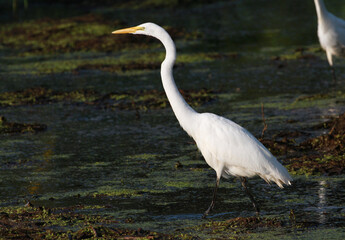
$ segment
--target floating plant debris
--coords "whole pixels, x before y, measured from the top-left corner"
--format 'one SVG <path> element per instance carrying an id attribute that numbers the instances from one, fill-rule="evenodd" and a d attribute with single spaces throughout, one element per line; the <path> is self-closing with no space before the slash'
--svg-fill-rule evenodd
<path id="1" fill-rule="evenodd" d="M 80 205 L 78 206 L 62 208 L 54 208 L 36 207 L 31 204 L 24 207 L 7 207 L 1 209 L 0 218 L 0 237 L 8 239 L 91 239 L 89 238 L 113 239 L 171 239 L 169 235 L 141 229 L 134 230 L 115 227 L 118 222 L 109 217 L 104 217 L 96 215 L 91 215 L 80 213 L 82 210 L 94 208 Z M 113 227 L 107 227 L 111 224 Z"/>
<path id="2" fill-rule="evenodd" d="M 209 231 L 213 233 L 221 233 L 223 232 L 239 234 L 248 233 L 260 228 L 278 228 L 284 226 L 283 221 L 276 218 L 258 217 L 239 217 L 231 219 L 224 221 L 219 221 L 211 222 L 195 227 L 200 231 Z"/>
<path id="3" fill-rule="evenodd" d="M 12 122 L 8 122 L 4 116 L 0 116 L 0 134 L 15 133 L 22 133 L 33 132 L 33 133 L 46 130 L 47 126 L 45 124 L 31 123 L 33 124 L 27 123 L 22 123 Z"/>
<path id="4" fill-rule="evenodd" d="M 300 144 L 296 144 L 294 140 L 296 136 L 305 135 L 303 132 L 299 132 L 287 133 L 284 137 L 281 133 L 279 136 L 283 140 L 271 140 L 265 139 L 261 141 L 275 154 L 280 155 L 287 154 L 287 157 L 283 160 L 290 172 L 295 174 L 318 175 L 339 175 L 345 173 L 345 112 L 334 119 L 317 126 L 313 128 L 319 128 L 328 129 L 328 133 L 318 136 L 314 138 L 310 138 Z"/>
<path id="5" fill-rule="evenodd" d="M 48 18 L 23 22 L 19 24 L 8 24 L 4 27 L 0 29 L 0 43 L 6 47 L 19 50 L 24 55 L 50 54 L 53 53 L 65 53 L 91 51 L 112 52 L 121 50 L 128 47 L 143 48 L 149 44 L 158 43 L 153 39 L 141 36 L 128 36 L 112 37 L 111 32 L 117 28 L 123 27 L 128 25 L 119 21 L 112 21 L 106 20 L 103 16 L 96 14 L 86 14 L 84 15 L 61 19 L 56 19 Z M 185 30 L 171 27 L 166 27 L 168 32 L 176 39 L 182 37 L 192 39 L 202 36 L 197 32 L 189 32 Z"/>
<path id="6" fill-rule="evenodd" d="M 13 106 L 31 105 L 38 104 L 47 104 L 59 102 L 80 103 L 98 106 L 102 108 L 108 108 L 122 110 L 138 110 L 159 109 L 166 108 L 169 104 L 164 92 L 156 90 L 144 90 L 116 92 L 110 93 L 103 96 L 92 90 L 78 90 L 70 92 L 61 92 L 39 87 L 27 89 L 21 91 L 0 93 L 0 106 L 6 107 Z M 200 90 L 179 90 L 189 104 L 195 107 L 199 106 L 212 101 L 216 99 L 215 90 L 202 89 Z"/>
<path id="7" fill-rule="evenodd" d="M 35 88 L 31 88 L 20 91 L 0 93 L 0 106 L 6 107 L 9 106 L 36 105 L 34 104 L 47 104 L 55 102 L 63 102 L 61 101 L 70 102 L 91 102 L 95 100 L 98 96 L 96 93 L 90 90 L 81 90 L 69 92 L 59 92 L 47 89 L 40 87 Z"/>

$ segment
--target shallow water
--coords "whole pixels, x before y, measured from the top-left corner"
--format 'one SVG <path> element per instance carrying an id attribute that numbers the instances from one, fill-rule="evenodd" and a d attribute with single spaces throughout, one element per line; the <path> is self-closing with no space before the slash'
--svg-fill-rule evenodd
<path id="1" fill-rule="evenodd" d="M 135 111 L 102 109 L 94 106 L 60 103 L 1 108 L 1 114 L 12 121 L 45 123 L 48 127 L 47 131 L 35 134 L 0 135 L 0 191 L 0 206 L 22 205 L 28 200 L 36 205 L 54 207 L 80 204 L 101 206 L 95 214 L 110 215 L 119 220 L 122 226 L 134 228 L 140 227 L 163 232 L 173 232 L 178 229 L 205 237 L 191 228 L 206 221 L 199 219 L 210 202 L 215 178 L 215 172 L 207 166 L 192 140 L 180 128 L 170 108 L 159 110 L 141 111 L 139 120 Z M 148 21 L 201 33 L 203 37 L 189 40 L 178 39 L 176 43 L 179 55 L 204 52 L 234 53 L 239 56 L 187 63 L 175 69 L 175 80 L 181 89 L 211 88 L 219 91 L 218 100 L 197 108 L 201 112 L 212 112 L 228 117 L 246 128 L 259 138 L 263 127 L 261 109 L 261 102 L 265 107 L 265 115 L 268 126 L 267 135 L 271 136 L 278 132 L 304 129 L 314 136 L 321 132 L 311 131 L 310 127 L 345 111 L 343 94 L 337 94 L 344 92 L 344 60 L 336 59 L 338 81 L 335 88 L 331 83 L 331 76 L 323 51 L 314 51 L 315 59 L 286 60 L 281 62 L 273 60 L 276 56 L 293 55 L 296 48 L 317 48 L 316 27 L 316 18 L 312 1 L 297 1 L 250 0 L 224 2 L 160 10 L 155 9 L 99 8 L 93 10 L 115 20 L 125 21 L 129 26 Z M 312 222 L 312 228 L 299 230 L 287 229 L 255 233 L 252 238 L 269 238 L 275 236 L 288 239 L 297 237 L 314 238 L 320 234 L 338 237 L 344 234 L 345 206 L 344 176 L 330 177 L 293 176 L 295 184 L 282 190 L 275 186 L 270 186 L 260 179 L 254 179 L 250 181 L 254 194 L 261 205 L 263 216 L 277 216 L 287 220 L 292 209 L 298 220 Z M 120 73 L 109 73 L 93 70 L 82 71 L 78 74 L 67 72 L 58 72 L 51 74 L 32 72 L 31 66 L 43 64 L 49 61 L 63 61 L 76 58 L 80 59 L 113 58 L 124 56 L 135 58 L 146 51 L 138 49 L 108 53 L 70 53 L 65 55 L 36 57 L 21 57 L 5 53 L 10 50 L 3 47 L 1 51 L 1 92 L 41 86 L 57 90 L 94 89 L 103 93 L 133 89 L 162 89 L 158 70 L 145 70 Z M 221 181 L 217 203 L 209 219 L 218 220 L 254 215 L 251 204 L 245 195 L 236 179 Z M 330 97 L 316 101 L 296 102 L 297 97 L 329 92 Z M 345 6 L 339 1 L 328 1 L 327 6 L 338 16 L 345 16 Z M 19 19 L 38 18 L 27 13 L 19 12 Z M 35 4 L 29 8 L 38 14 L 38 9 L 45 6 Z M 66 17 L 60 12 L 53 17 Z M 74 15 L 70 8 L 65 15 Z M 14 20 L 9 16 L 5 23 Z M 175 167 L 178 162 L 182 164 L 181 168 Z"/>

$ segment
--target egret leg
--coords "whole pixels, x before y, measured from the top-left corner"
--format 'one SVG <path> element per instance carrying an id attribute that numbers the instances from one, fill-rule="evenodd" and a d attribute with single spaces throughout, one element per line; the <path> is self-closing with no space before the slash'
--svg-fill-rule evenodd
<path id="1" fill-rule="evenodd" d="M 216 183 L 215 187 L 213 191 L 213 196 L 212 201 L 210 205 L 203 215 L 202 218 L 204 219 L 209 213 L 213 208 L 215 204 L 217 191 L 220 181 L 220 177 L 219 179 L 217 176 Z"/>
<path id="2" fill-rule="evenodd" d="M 240 177 L 241 182 L 243 187 L 245 191 L 245 192 L 250 199 L 255 209 L 257 215 L 259 215 L 260 210 L 258 205 L 252 194 L 249 189 L 247 183 L 247 179 L 244 177 Z"/>

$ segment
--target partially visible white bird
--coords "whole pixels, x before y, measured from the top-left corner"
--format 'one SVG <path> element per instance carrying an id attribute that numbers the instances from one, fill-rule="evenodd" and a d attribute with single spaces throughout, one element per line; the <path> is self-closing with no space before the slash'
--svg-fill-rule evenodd
<path id="1" fill-rule="evenodd" d="M 207 215 L 214 206 L 217 192 L 221 176 L 227 178 L 232 175 L 240 178 L 245 191 L 251 200 L 257 213 L 259 213 L 259 208 L 248 188 L 246 182 L 246 177 L 252 177 L 257 175 L 264 179 L 268 183 L 272 181 L 276 183 L 282 189 L 284 184 L 291 185 L 292 179 L 287 171 L 265 147 L 252 135 L 247 130 L 228 119 L 216 115 L 211 113 L 198 113 L 188 105 L 181 95 L 174 81 L 172 72 L 174 63 L 176 58 L 176 52 L 174 42 L 166 31 L 159 26 L 153 23 L 146 23 L 138 26 L 119 30 L 112 32 L 114 34 L 123 34 L 127 33 L 148 35 L 158 39 L 162 42 L 166 50 L 166 56 L 161 66 L 161 75 L 163 86 L 174 113 L 183 129 L 193 138 L 205 159 L 208 165 L 212 167 L 216 172 L 216 185 L 214 189 L 212 202 L 202 217 Z"/>
<path id="2" fill-rule="evenodd" d="M 318 19 L 318 36 L 321 46 L 326 52 L 328 62 L 332 70 L 333 78 L 335 82 L 335 71 L 333 66 L 333 62 L 332 55 L 345 57 L 345 21 L 339 18 L 328 12 L 326 8 L 323 0 L 314 0 L 315 5 Z"/>

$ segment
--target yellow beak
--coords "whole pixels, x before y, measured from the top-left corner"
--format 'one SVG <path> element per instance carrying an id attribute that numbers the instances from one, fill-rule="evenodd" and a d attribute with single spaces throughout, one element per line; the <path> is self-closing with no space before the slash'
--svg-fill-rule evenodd
<path id="1" fill-rule="evenodd" d="M 136 26 L 137 27 L 133 27 L 117 30 L 112 32 L 112 34 L 121 34 L 134 33 L 139 30 L 143 30 L 145 29 L 144 27 L 140 27 Z"/>

